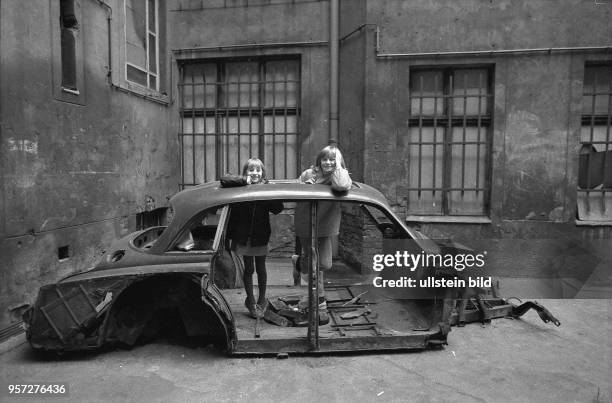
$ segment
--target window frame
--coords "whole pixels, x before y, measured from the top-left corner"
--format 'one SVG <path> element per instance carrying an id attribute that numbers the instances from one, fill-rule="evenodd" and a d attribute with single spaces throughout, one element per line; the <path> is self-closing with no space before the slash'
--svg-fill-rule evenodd
<path id="1" fill-rule="evenodd" d="M 471 220 L 481 223 L 489 223 L 491 211 L 493 134 L 494 108 L 494 85 L 495 65 L 488 64 L 444 65 L 419 65 L 410 67 L 407 126 L 409 130 L 415 128 L 434 128 L 434 141 L 412 140 L 408 131 L 403 142 L 409 151 L 411 146 L 420 147 L 433 144 L 433 154 L 435 158 L 437 145 L 442 145 L 442 153 L 441 184 L 436 182 L 436 172 L 433 172 L 432 187 L 420 185 L 423 178 L 422 168 L 419 168 L 419 184 L 412 187 L 410 181 L 406 187 L 406 221 L 462 222 Z M 452 213 L 450 192 L 459 192 L 468 191 L 483 192 L 482 206 L 480 214 L 468 213 Z M 454 78 L 458 71 L 486 70 L 486 77 L 483 86 L 479 86 L 477 95 L 466 92 L 469 87 L 464 87 L 465 92 L 461 94 L 462 86 L 454 86 Z M 436 212 L 418 212 L 410 209 L 410 197 L 412 192 L 417 192 L 417 201 L 422 192 L 442 192 L 440 209 Z M 423 72 L 438 73 L 442 74 L 441 92 L 430 95 L 418 90 L 413 80 L 416 75 Z M 476 187 L 472 188 L 465 185 L 465 145 L 476 144 Z M 451 186 L 453 164 L 452 147 L 463 144 L 462 171 L 462 183 L 458 186 Z M 454 141 L 453 136 L 453 128 L 477 128 L 477 141 L 466 141 L 466 131 L 463 129 L 463 141 Z M 478 114 L 466 114 L 468 98 L 478 98 Z M 434 111 L 430 114 L 423 113 L 423 98 L 434 98 Z M 454 115 L 453 110 L 456 98 L 463 99 L 463 113 Z M 419 111 L 414 114 L 413 107 L 413 99 L 420 100 Z M 443 103 L 441 113 L 436 113 L 439 97 Z M 486 107 L 483 114 L 480 102 L 483 97 L 486 101 Z M 438 140 L 438 130 L 442 131 L 442 141 Z M 481 164 L 480 156 L 483 151 L 484 155 Z M 481 183 L 480 172 L 484 172 Z M 436 164 L 434 159 L 433 164 L 435 170 Z"/>
<path id="2" fill-rule="evenodd" d="M 606 67 L 612 71 L 612 60 L 585 62 L 584 67 L 580 123 L 580 133 L 579 140 L 580 152 L 577 172 L 576 195 L 577 199 L 576 224 L 591 225 L 612 225 L 612 210 L 608 210 L 607 206 L 612 203 L 612 186 L 604 187 L 606 183 L 606 165 L 612 165 L 608 154 L 612 154 L 612 80 L 601 93 L 594 85 L 591 92 L 586 92 L 586 83 L 589 68 Z M 593 147 L 597 145 L 603 147 L 602 178 L 601 188 L 597 189 L 598 185 L 589 183 L 591 179 L 591 153 L 587 154 L 588 158 L 583 159 L 582 149 L 589 145 Z M 607 96 L 607 110 L 603 113 L 596 113 L 596 97 L 600 95 Z M 602 213 L 601 219 L 593 219 L 589 215 L 592 203 L 601 207 Z M 603 127 L 607 138 L 601 141 L 594 141 L 595 128 Z M 587 173 L 587 184 L 584 188 L 580 186 L 583 162 L 586 163 Z M 584 200 L 585 218 L 580 217 L 581 194 L 585 194 Z M 583 140 L 582 131 L 586 128 L 589 132 L 589 140 Z M 596 200 L 591 200 L 591 193 L 595 195 Z M 590 106 L 590 113 L 584 112 Z M 587 100 L 592 104 L 586 105 Z"/>
<path id="3" fill-rule="evenodd" d="M 152 89 L 127 79 L 127 18 L 126 9 L 128 0 L 113 0 L 109 2 L 113 11 L 110 22 L 111 26 L 111 58 L 110 83 L 113 88 L 124 92 L 131 93 L 154 102 L 169 106 L 172 83 L 170 60 L 167 50 L 166 40 L 167 36 L 167 14 L 164 1 L 155 0 L 158 11 L 156 21 L 156 38 L 157 78 L 156 89 Z M 147 22 L 145 26 L 148 26 L 148 19 L 146 15 Z M 145 0 L 146 6 L 149 0 Z M 147 50 L 147 61 L 148 59 L 148 48 Z"/>
<path id="4" fill-rule="evenodd" d="M 257 136 L 258 158 L 262 159 L 266 167 L 268 179 L 291 179 L 297 177 L 300 171 L 299 160 L 299 141 L 301 134 L 302 98 L 302 60 L 299 54 L 248 57 L 211 58 L 194 61 L 190 60 L 179 64 L 179 111 L 180 127 L 179 138 L 181 146 L 181 180 L 178 186 L 182 189 L 212 180 L 217 180 L 226 172 L 241 173 L 243 162 L 254 154 L 241 156 L 239 146 L 237 159 L 240 166 L 227 166 L 231 148 L 218 139 L 227 134 L 242 136 Z M 227 106 L 228 86 L 237 84 L 226 80 L 226 66 L 233 63 L 257 63 L 257 90 L 252 94 L 258 98 L 257 106 L 240 105 L 240 99 L 237 105 Z M 275 83 L 275 80 L 266 81 L 266 72 L 265 67 L 267 62 L 296 62 L 296 77 L 294 81 L 285 77 L 285 83 L 295 82 L 296 86 L 295 106 L 278 106 L 274 104 L 274 95 L 272 95 L 273 105 L 267 105 L 266 100 L 267 88 L 270 83 Z M 187 83 L 184 70 L 191 65 L 212 64 L 216 71 L 214 106 L 207 106 L 206 92 L 204 92 L 204 106 L 195 106 L 195 95 L 192 94 L 191 107 L 186 105 L 184 94 L 188 86 L 201 84 Z M 187 180 L 185 158 L 185 139 L 190 137 L 193 145 L 197 136 L 204 136 L 204 145 L 208 136 L 214 136 L 214 177 L 206 174 L 208 154 L 204 156 L 203 182 L 197 182 L 198 172 L 195 167 L 195 153 L 192 149 L 191 182 Z M 284 170 L 288 177 L 284 178 L 275 177 L 276 150 L 271 157 L 266 154 L 264 136 L 285 137 L 284 148 Z M 223 120 L 232 117 L 258 118 L 258 132 L 243 132 L 231 133 L 222 131 Z M 205 125 L 204 133 L 195 132 L 195 123 L 192 123 L 192 131 L 188 134 L 184 128 L 184 120 L 190 118 L 216 119 L 214 132 L 209 132 Z M 273 121 L 273 133 L 265 133 L 265 117 L 285 117 L 285 131 L 277 131 Z M 296 136 L 294 158 L 295 172 L 291 172 L 287 164 L 289 154 L 288 149 L 287 136 Z M 295 132 L 288 131 L 287 117 L 295 117 Z M 239 82 L 239 86 L 253 85 L 253 82 Z"/>
<path id="5" fill-rule="evenodd" d="M 84 48 L 83 43 L 85 30 L 82 12 L 82 0 L 73 0 L 74 12 L 77 23 L 74 28 L 63 28 L 60 21 L 61 17 L 61 2 L 58 0 L 49 0 L 51 24 L 51 33 L 50 37 L 51 41 L 53 81 L 53 97 L 59 101 L 81 105 L 86 105 L 86 93 L 84 63 Z M 75 34 L 74 46 L 75 58 L 74 62 L 75 76 L 75 88 L 70 88 L 63 85 L 64 76 L 63 72 L 63 68 L 65 61 L 62 56 L 62 45 L 61 41 L 62 33 L 65 29 L 71 29 Z"/>
<path id="6" fill-rule="evenodd" d="M 199 212 L 182 228 L 168 245 L 167 249 L 162 253 L 169 255 L 210 255 L 217 252 L 226 234 L 227 226 L 231 204 L 227 203 L 209 207 Z M 211 249 L 195 249 L 185 250 L 185 251 L 176 249 L 176 246 L 184 239 L 186 235 L 190 233 L 195 224 L 202 221 L 208 214 L 210 210 L 220 211 L 219 216 L 219 220 L 211 247 Z"/>
<path id="7" fill-rule="evenodd" d="M 149 90 L 159 92 L 160 84 L 160 79 L 159 74 L 160 70 L 159 55 L 159 14 L 160 5 L 158 0 L 144 0 L 145 8 L 145 14 L 144 18 L 145 22 L 145 67 L 139 66 L 128 61 L 128 49 L 126 45 L 125 50 L 125 80 L 132 84 L 141 86 Z M 147 79 L 147 84 L 146 86 L 136 81 L 130 80 L 128 73 L 129 67 L 138 70 L 146 75 Z M 152 33 L 155 38 L 155 72 L 151 71 L 150 50 L 150 36 Z M 155 29 L 153 33 L 150 28 L 150 2 L 154 2 L 155 12 Z M 126 24 L 124 24 L 124 33 L 127 44 L 128 14 L 128 0 L 124 0 L 124 14 L 126 17 Z M 155 86 L 151 87 L 151 77 L 155 76 Z"/>

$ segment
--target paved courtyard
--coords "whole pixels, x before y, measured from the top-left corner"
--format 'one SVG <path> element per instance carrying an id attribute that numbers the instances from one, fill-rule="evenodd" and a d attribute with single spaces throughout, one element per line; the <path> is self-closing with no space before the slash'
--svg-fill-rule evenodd
<path id="1" fill-rule="evenodd" d="M 111 350 L 98 353 L 72 355 L 59 360 L 49 360 L 35 355 L 25 343 L 2 353 L 0 361 L 4 390 L 0 396 L 1 401 L 26 401 L 22 398 L 9 397 L 6 391 L 7 383 L 34 382 L 61 382 L 69 384 L 69 395 L 57 401 L 188 401 L 423 401 L 608 402 L 612 400 L 612 300 L 541 300 L 561 321 L 561 328 L 542 323 L 535 312 L 529 312 L 521 320 L 499 319 L 488 325 L 473 324 L 451 330 L 448 344 L 444 349 L 413 353 L 321 356 L 293 356 L 283 360 L 272 357 L 232 358 L 212 349 L 204 347 L 194 348 L 160 342 L 127 350 Z"/>

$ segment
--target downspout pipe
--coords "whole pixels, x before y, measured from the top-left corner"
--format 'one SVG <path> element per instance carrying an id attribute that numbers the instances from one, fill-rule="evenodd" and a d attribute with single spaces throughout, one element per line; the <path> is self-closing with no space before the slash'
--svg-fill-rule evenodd
<path id="1" fill-rule="evenodd" d="M 339 76 L 339 0 L 330 0 L 330 32 L 329 36 L 330 56 L 330 76 L 329 80 L 330 84 L 329 92 L 330 96 L 329 129 L 329 144 L 338 144 L 339 121 L 338 106 L 339 92 L 338 88 Z"/>

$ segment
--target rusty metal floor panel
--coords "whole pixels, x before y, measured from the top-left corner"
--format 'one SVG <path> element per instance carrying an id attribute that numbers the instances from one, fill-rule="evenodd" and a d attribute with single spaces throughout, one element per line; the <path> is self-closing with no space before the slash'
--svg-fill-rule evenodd
<path id="1" fill-rule="evenodd" d="M 245 292 L 241 289 L 222 290 L 233 312 L 238 340 L 233 354 L 261 354 L 285 352 L 290 353 L 304 353 L 402 349 L 423 349 L 428 347 L 431 339 L 445 339 L 445 334 L 441 337 L 438 321 L 441 316 L 441 303 L 430 301 L 395 300 L 375 295 L 369 286 L 335 286 L 326 287 L 326 295 L 330 320 L 328 324 L 319 326 L 319 342 L 320 348 L 316 351 L 311 350 L 308 340 L 306 327 L 283 327 L 271 324 L 261 320 L 256 332 L 256 320 L 250 317 L 244 304 Z M 268 298 L 299 294 L 306 295 L 306 287 L 280 286 L 269 286 L 267 294 Z M 369 314 L 351 317 L 365 310 L 369 311 Z M 356 303 L 351 303 L 352 298 L 362 295 Z"/>

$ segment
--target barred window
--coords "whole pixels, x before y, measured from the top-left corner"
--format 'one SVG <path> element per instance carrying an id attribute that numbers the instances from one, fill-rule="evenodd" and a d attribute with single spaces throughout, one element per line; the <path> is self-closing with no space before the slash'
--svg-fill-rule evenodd
<path id="1" fill-rule="evenodd" d="M 578 177 L 578 219 L 588 221 L 612 221 L 612 64 L 586 64 L 583 91 L 583 103 Z"/>
<path id="2" fill-rule="evenodd" d="M 491 68 L 471 68 L 412 69 L 410 75 L 410 111 L 408 137 L 405 144 L 409 147 L 407 213 L 417 215 L 483 216 L 488 214 L 490 145 L 491 141 L 492 73 Z"/>
<path id="3" fill-rule="evenodd" d="M 179 135 L 182 152 L 182 188 L 217 179 L 226 172 L 241 173 L 242 165 L 248 158 L 258 157 L 265 163 L 268 179 L 295 178 L 297 174 L 297 149 L 299 133 L 300 98 L 300 67 L 298 59 L 220 61 L 181 65 L 180 99 L 181 131 Z"/>

